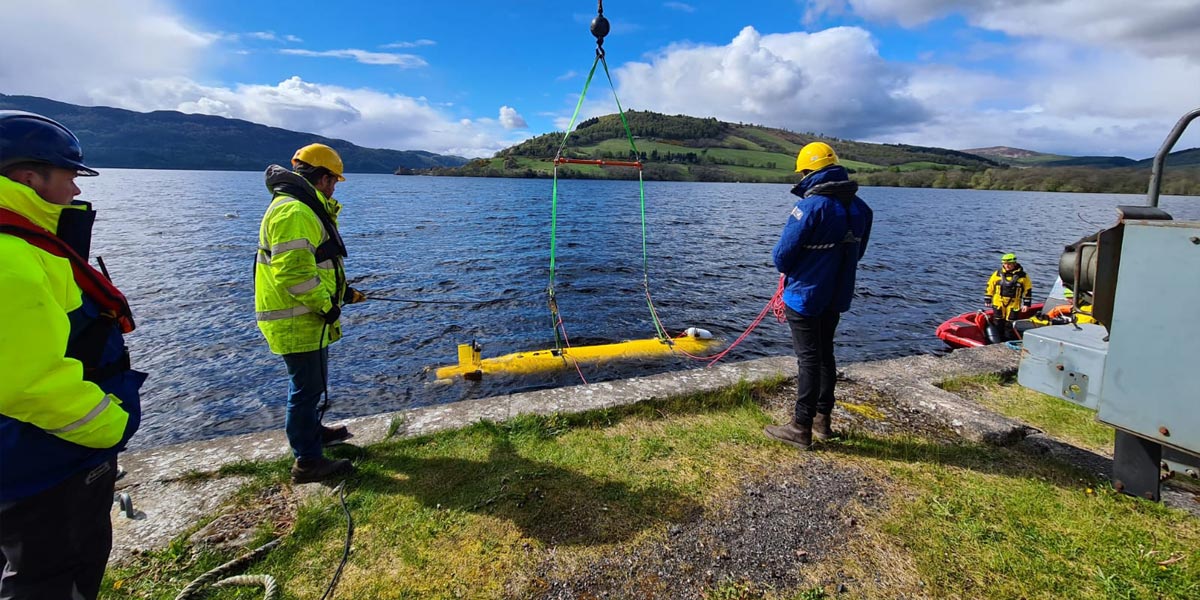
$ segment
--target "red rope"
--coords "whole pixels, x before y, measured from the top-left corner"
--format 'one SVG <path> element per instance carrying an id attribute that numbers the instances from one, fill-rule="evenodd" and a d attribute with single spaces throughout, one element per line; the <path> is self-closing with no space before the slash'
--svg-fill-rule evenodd
<path id="1" fill-rule="evenodd" d="M 748 336 L 765 318 L 768 312 L 772 312 L 780 323 L 785 323 L 786 319 L 782 297 L 785 285 L 785 276 L 781 274 L 776 292 L 749 326 L 731 345 L 721 352 L 715 355 L 701 357 L 693 355 L 677 348 L 675 350 L 692 359 L 709 361 L 705 368 L 710 367 L 723 358 Z"/>
<path id="2" fill-rule="evenodd" d="M 569 351 L 570 347 L 569 338 L 565 329 L 565 326 L 560 316 L 556 327 L 561 331 L 566 349 Z M 584 384 L 588 383 L 581 370 L 577 361 L 568 352 L 567 356 L 571 361 Z"/>

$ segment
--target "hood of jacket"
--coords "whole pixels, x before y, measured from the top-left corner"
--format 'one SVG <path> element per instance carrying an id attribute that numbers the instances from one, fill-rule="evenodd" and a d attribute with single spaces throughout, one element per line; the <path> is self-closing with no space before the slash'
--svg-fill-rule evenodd
<path id="1" fill-rule="evenodd" d="M 340 256 L 347 257 L 347 250 L 337 228 L 337 218 L 342 206 L 332 198 L 327 198 L 309 182 L 296 173 L 278 165 L 269 165 L 265 172 L 265 184 L 274 196 L 285 195 L 299 200 L 311 209 L 325 228 L 329 239 L 335 243 Z"/>
<path id="2" fill-rule="evenodd" d="M 806 198 L 815 195 L 823 195 L 833 197 L 842 200 L 849 200 L 853 198 L 859 189 L 858 183 L 850 180 L 848 171 L 840 165 L 833 165 L 811 174 L 792 188 L 791 193 L 802 198 Z"/>

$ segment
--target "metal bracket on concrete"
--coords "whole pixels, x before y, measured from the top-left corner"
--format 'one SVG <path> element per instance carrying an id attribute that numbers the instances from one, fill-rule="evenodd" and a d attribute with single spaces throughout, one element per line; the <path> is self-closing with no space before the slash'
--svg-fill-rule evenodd
<path id="1" fill-rule="evenodd" d="M 1118 429 L 1115 438 L 1112 481 L 1115 489 L 1120 492 L 1156 501 L 1160 501 L 1160 464 L 1162 456 L 1162 445 Z"/>
<path id="2" fill-rule="evenodd" d="M 121 513 L 127 518 L 134 519 L 136 514 L 130 494 L 123 492 L 117 492 L 119 493 L 114 493 L 113 502 L 118 504 Z"/>

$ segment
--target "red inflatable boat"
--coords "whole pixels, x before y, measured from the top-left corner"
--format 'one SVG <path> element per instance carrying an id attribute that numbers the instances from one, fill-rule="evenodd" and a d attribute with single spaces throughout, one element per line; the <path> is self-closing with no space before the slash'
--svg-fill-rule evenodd
<path id="1" fill-rule="evenodd" d="M 990 310 L 964 313 L 942 323 L 936 330 L 936 335 L 952 348 L 977 347 L 988 344 L 984 331 L 987 319 L 995 312 Z M 1017 312 L 1014 320 L 1028 318 L 1043 309 L 1044 303 L 1038 303 L 1031 306 L 1030 310 Z"/>

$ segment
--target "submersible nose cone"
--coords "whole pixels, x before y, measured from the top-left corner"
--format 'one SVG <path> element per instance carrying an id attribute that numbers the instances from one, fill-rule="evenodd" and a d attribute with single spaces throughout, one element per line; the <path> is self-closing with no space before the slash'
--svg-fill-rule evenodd
<path id="1" fill-rule="evenodd" d="M 610 31 L 610 25 L 608 20 L 602 15 L 599 15 L 593 19 L 590 25 L 590 31 L 597 39 L 598 43 L 602 43 L 604 38 Z"/>

